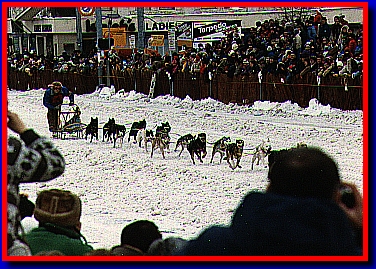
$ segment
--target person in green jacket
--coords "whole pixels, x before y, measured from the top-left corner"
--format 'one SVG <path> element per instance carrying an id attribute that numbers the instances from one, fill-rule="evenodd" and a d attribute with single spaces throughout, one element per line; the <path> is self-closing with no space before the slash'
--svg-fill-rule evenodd
<path id="1" fill-rule="evenodd" d="M 38 194 L 35 205 L 34 216 L 39 222 L 39 227 L 35 228 L 25 235 L 25 240 L 30 248 L 32 255 L 36 255 L 41 252 L 50 251 L 59 251 L 65 255 L 70 256 L 82 256 L 93 250 L 93 247 L 88 244 L 84 236 L 80 233 L 81 225 L 80 219 L 81 215 L 81 201 L 78 196 L 68 191 L 57 189 L 51 189 L 49 190 L 44 190 Z"/>

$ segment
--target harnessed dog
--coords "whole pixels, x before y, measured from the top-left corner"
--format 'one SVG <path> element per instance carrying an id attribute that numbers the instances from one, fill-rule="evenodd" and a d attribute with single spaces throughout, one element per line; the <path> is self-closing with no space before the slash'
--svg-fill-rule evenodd
<path id="1" fill-rule="evenodd" d="M 153 153 L 156 148 L 159 148 L 161 152 L 163 159 L 165 159 L 164 149 L 167 148 L 170 141 L 170 139 L 168 135 L 168 133 L 163 131 L 164 132 L 157 132 L 155 137 L 153 138 L 152 142 L 152 146 L 151 157 L 153 157 Z"/>
<path id="2" fill-rule="evenodd" d="M 226 149 L 229 142 L 231 142 L 231 138 L 225 136 L 223 137 L 214 143 L 213 148 L 212 155 L 210 163 L 212 163 L 214 156 L 217 152 L 220 154 L 220 164 L 222 161 L 223 157 L 226 153 Z"/>
<path id="3" fill-rule="evenodd" d="M 147 143 L 153 141 L 154 135 L 152 130 L 140 129 L 137 134 L 136 139 L 137 142 L 140 148 L 141 148 L 141 142 L 144 141 L 144 146 L 147 153 Z"/>
<path id="4" fill-rule="evenodd" d="M 204 133 L 200 133 L 192 140 L 191 140 L 187 147 L 187 149 L 189 152 L 194 165 L 195 163 L 194 156 L 196 153 L 196 155 L 201 163 L 203 163 L 202 158 L 203 158 L 207 155 L 206 146 L 206 134 Z"/>
<path id="5" fill-rule="evenodd" d="M 113 129 L 112 129 L 114 145 L 114 149 L 116 146 L 116 142 L 119 138 L 120 139 L 121 145 L 122 148 L 124 138 L 126 134 L 126 127 L 123 125 L 115 124 Z"/>
<path id="6" fill-rule="evenodd" d="M 167 133 L 168 141 L 167 147 L 166 147 L 169 151 L 169 145 L 171 138 L 169 134 L 171 130 L 171 127 L 168 121 L 167 121 L 163 123 L 162 121 L 161 126 L 157 127 L 157 131 L 155 132 L 158 132 L 158 128 L 159 128 L 165 132 Z"/>
<path id="7" fill-rule="evenodd" d="M 85 135 L 85 141 L 90 134 L 90 144 L 92 141 L 94 136 L 98 141 L 98 117 L 95 118 L 91 117 L 91 120 L 89 124 L 87 125 Z"/>
<path id="8" fill-rule="evenodd" d="M 107 142 L 111 140 L 111 141 L 113 140 L 112 135 L 115 123 L 115 119 L 113 118 L 109 118 L 108 122 L 104 125 L 103 130 L 103 143 L 105 140 L 105 138 L 107 138 Z"/>
<path id="9" fill-rule="evenodd" d="M 130 137 L 132 136 L 134 137 L 134 141 L 136 142 L 136 138 L 137 134 L 140 129 L 146 129 L 146 120 L 144 119 L 138 122 L 133 122 L 131 126 L 130 132 L 129 133 L 128 142 L 130 142 Z"/>
<path id="10" fill-rule="evenodd" d="M 242 168 L 239 164 L 243 153 L 244 143 L 245 142 L 241 139 L 237 139 L 235 143 L 231 143 L 227 145 L 226 152 L 227 161 L 229 165 L 233 170 L 237 167 Z M 234 163 L 234 157 L 236 160 L 236 165 L 234 166 L 231 162 Z"/>
<path id="11" fill-rule="evenodd" d="M 177 140 L 175 149 L 174 151 L 176 152 L 179 146 L 180 148 L 181 146 L 181 150 L 178 156 L 180 157 L 180 156 L 184 149 L 185 147 L 186 149 L 190 142 L 190 141 L 194 139 L 193 135 L 191 134 L 187 134 L 183 136 L 182 136 Z"/>
<path id="12" fill-rule="evenodd" d="M 156 127 L 156 136 L 158 136 L 163 133 L 163 134 L 167 136 L 166 139 L 167 142 L 166 149 L 169 149 L 169 145 L 171 138 L 169 134 L 171 130 L 171 127 L 169 123 L 167 122 L 163 123 L 161 123 L 161 125 Z"/>
<path id="13" fill-rule="evenodd" d="M 264 141 L 259 145 L 257 146 L 252 158 L 252 164 L 251 169 L 253 170 L 255 160 L 256 161 L 257 160 L 256 166 L 257 165 L 259 165 L 261 160 L 261 163 L 266 167 L 267 167 L 265 161 L 266 157 L 271 154 L 271 146 L 265 143 L 265 141 Z"/>

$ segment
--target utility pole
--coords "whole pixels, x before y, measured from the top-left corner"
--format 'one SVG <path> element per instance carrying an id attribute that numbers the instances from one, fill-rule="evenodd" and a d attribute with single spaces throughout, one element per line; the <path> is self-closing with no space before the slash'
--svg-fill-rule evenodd
<path id="1" fill-rule="evenodd" d="M 138 7 L 137 10 L 137 14 L 138 32 L 138 38 L 137 47 L 139 51 L 143 51 L 145 47 L 144 40 L 145 42 L 145 36 L 144 17 L 144 7 Z"/>
<path id="2" fill-rule="evenodd" d="M 111 15 L 110 17 L 109 15 L 108 22 L 108 44 L 107 61 L 106 69 L 107 71 L 107 86 L 109 87 L 111 86 L 110 75 L 110 55 L 111 45 L 110 41 L 111 33 L 111 26 L 112 22 Z M 111 9 L 111 14 L 112 16 L 112 7 Z"/>
<path id="3" fill-rule="evenodd" d="M 99 39 L 103 37 L 102 30 L 102 11 L 100 7 L 98 7 L 95 9 L 96 21 L 97 39 L 97 45 L 96 45 L 98 52 L 97 50 L 98 67 L 97 67 L 98 69 L 99 87 L 102 83 L 102 66 L 100 61 L 101 57 L 101 54 L 99 50 Z"/>
<path id="4" fill-rule="evenodd" d="M 82 52 L 82 30 L 81 19 L 81 15 L 77 7 L 76 10 L 76 23 L 77 39 L 77 45 L 78 49 Z"/>

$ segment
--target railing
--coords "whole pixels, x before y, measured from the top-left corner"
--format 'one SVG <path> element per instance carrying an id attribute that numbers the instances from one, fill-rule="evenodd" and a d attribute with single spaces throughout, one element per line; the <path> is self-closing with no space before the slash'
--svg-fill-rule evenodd
<path id="1" fill-rule="evenodd" d="M 259 100 L 275 102 L 284 102 L 289 100 L 303 108 L 308 107 L 310 99 L 317 98 L 321 104 L 345 110 L 362 110 L 363 95 L 362 76 L 354 79 L 347 79 L 329 76 L 322 78 L 319 86 L 315 75 L 307 73 L 302 79 L 298 76 L 293 78 L 293 83 L 281 83 L 281 77 L 267 74 L 260 84 L 257 75 L 241 76 L 229 78 L 224 74 L 215 75 L 212 81 L 202 75 L 194 81 L 189 73 L 177 73 L 173 77 L 171 82 L 165 72 L 159 72 L 157 76 L 154 92 L 154 97 L 169 94 L 182 98 L 188 95 L 194 100 L 204 99 L 209 97 L 225 103 L 251 104 L 255 101 Z M 95 74 L 87 76 L 74 73 L 63 74 L 46 70 L 35 73 L 31 76 L 24 72 L 8 71 L 8 88 L 21 90 L 45 88 L 53 81 L 57 80 L 77 94 L 88 94 L 94 92 L 98 83 L 98 78 Z M 111 85 L 114 85 L 116 90 L 123 89 L 128 92 L 132 90 L 149 95 L 152 72 L 148 70 L 128 70 L 124 72 L 119 71 L 111 76 Z"/>

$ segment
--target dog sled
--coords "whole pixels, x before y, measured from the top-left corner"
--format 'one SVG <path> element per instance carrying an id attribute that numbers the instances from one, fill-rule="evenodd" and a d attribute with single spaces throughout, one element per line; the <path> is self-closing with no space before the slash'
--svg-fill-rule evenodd
<path id="1" fill-rule="evenodd" d="M 61 110 L 59 114 L 59 120 L 58 129 L 53 132 L 53 137 L 62 139 L 71 138 L 84 138 L 84 131 L 87 125 L 81 122 L 81 117 L 80 119 L 81 111 L 77 104 L 72 105 L 63 104 L 61 106 Z"/>

